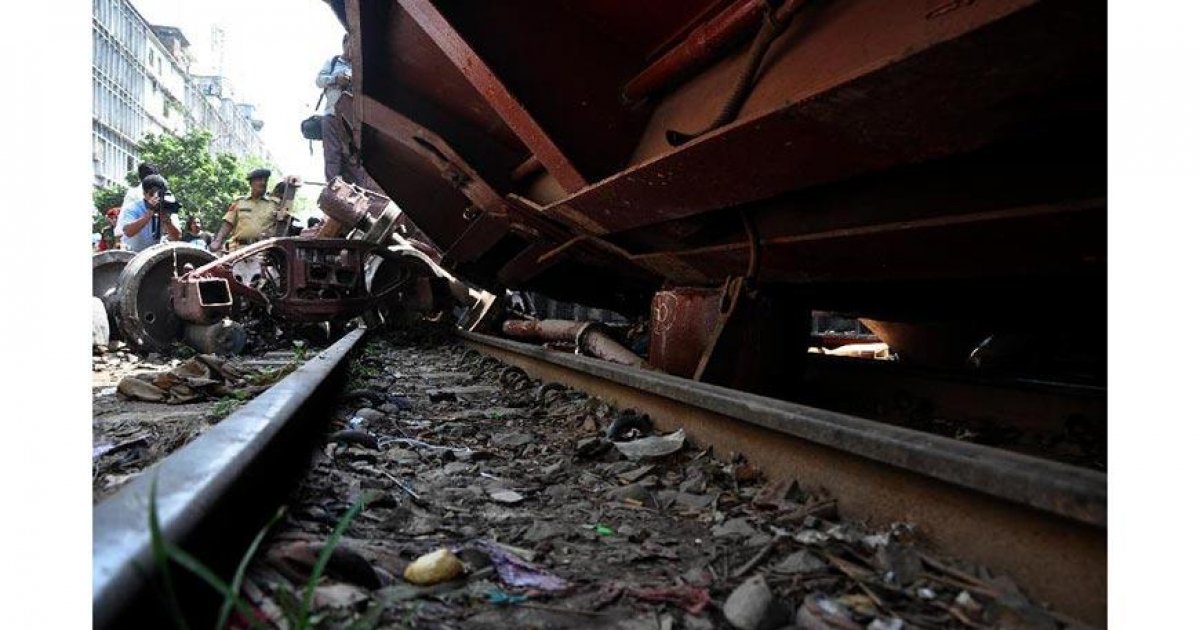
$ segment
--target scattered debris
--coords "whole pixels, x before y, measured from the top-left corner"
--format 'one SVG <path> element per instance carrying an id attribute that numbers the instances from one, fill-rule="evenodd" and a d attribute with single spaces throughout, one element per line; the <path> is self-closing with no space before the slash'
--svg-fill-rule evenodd
<path id="1" fill-rule="evenodd" d="M 328 441 L 343 444 L 353 444 L 374 450 L 378 450 L 378 443 L 375 437 L 363 431 L 350 429 L 338 431 L 329 436 Z"/>
<path id="2" fill-rule="evenodd" d="M 516 588 L 532 588 L 545 592 L 563 591 L 569 587 L 569 582 L 541 568 L 529 561 L 520 557 L 509 549 L 491 542 L 481 542 L 476 545 L 489 556 L 498 576 L 504 584 Z"/>
<path id="3" fill-rule="evenodd" d="M 818 556 L 805 548 L 788 556 L 771 568 L 774 572 L 787 575 L 803 575 L 824 571 L 829 566 Z"/>
<path id="4" fill-rule="evenodd" d="M 717 538 L 732 537 L 740 537 L 744 538 L 753 536 L 759 533 L 750 523 L 748 518 L 739 518 L 729 520 L 717 525 L 712 528 L 712 535 Z"/>
<path id="5" fill-rule="evenodd" d="M 317 562 L 325 546 L 323 541 L 295 541 L 278 544 L 267 551 L 267 560 L 274 569 L 301 583 L 305 581 Z M 325 569 L 325 575 L 339 581 L 346 582 L 371 590 L 381 587 L 383 583 L 370 562 L 362 554 L 345 544 L 338 544 L 334 548 Z"/>
<path id="6" fill-rule="evenodd" d="M 110 324 L 108 314 L 105 308 L 103 301 L 96 297 L 92 297 L 92 341 L 94 347 L 106 347 L 110 339 Z"/>
<path id="7" fill-rule="evenodd" d="M 838 629 L 853 629 L 862 628 L 860 624 L 855 620 L 849 608 L 840 602 L 834 599 L 821 594 L 812 594 L 807 596 L 795 616 L 797 627 L 823 629 L 827 628 Z"/>
<path id="8" fill-rule="evenodd" d="M 655 429 L 648 415 L 628 410 L 624 410 L 619 413 L 606 430 L 605 437 L 610 440 L 615 440 L 623 437 L 634 431 L 641 435 L 651 435 Z"/>
<path id="9" fill-rule="evenodd" d="M 178 404 L 231 395 L 240 390 L 245 398 L 269 388 L 269 382 L 260 382 L 252 386 L 240 370 L 214 355 L 198 355 L 169 370 L 137 374 L 122 378 L 117 387 L 117 392 L 126 398 L 152 402 L 164 402 L 170 404 Z M 282 377 L 287 372 L 279 372 L 274 380 Z"/>
<path id="10" fill-rule="evenodd" d="M 600 456 L 611 448 L 612 443 L 602 438 L 591 437 L 580 440 L 576 445 L 575 450 L 576 457 L 583 459 L 594 458 Z"/>
<path id="11" fill-rule="evenodd" d="M 767 483 L 757 492 L 752 500 L 752 504 L 757 508 L 782 510 L 797 507 L 794 502 L 799 498 L 799 489 L 794 479 L 779 479 Z"/>
<path id="12" fill-rule="evenodd" d="M 615 442 L 616 448 L 627 458 L 634 461 L 664 457 L 679 451 L 683 448 L 686 437 L 683 429 L 680 429 L 666 436 L 651 436 L 627 442 Z"/>
<path id="13" fill-rule="evenodd" d="M 645 424 L 617 421 L 640 416 L 567 389 L 549 386 L 437 336 L 418 331 L 389 332 L 365 345 L 354 390 L 341 396 L 330 418 L 330 441 L 294 498 L 287 521 L 267 540 L 267 558 L 250 564 L 259 609 L 286 608 L 286 593 L 300 593 L 325 541 L 347 506 L 362 498 L 366 507 L 344 533 L 325 572 L 316 604 L 322 627 L 609 627 L 654 629 L 763 628 L 783 627 L 892 630 L 914 627 L 1034 627 L 1051 617 L 987 573 L 922 554 L 911 529 L 899 524 L 882 530 L 838 519 L 836 501 L 800 480 L 773 481 L 738 456 L 728 463 L 690 445 L 682 431 L 660 436 Z M 435 556 L 452 568 L 441 577 L 418 584 L 410 576 Z M 112 446 L 141 435 L 131 433 L 105 441 Z M 99 461 L 121 460 L 123 451 L 108 451 Z M 428 391 L 457 392 L 434 402 Z M 135 444 L 122 450 L 132 458 L 143 448 Z"/>
<path id="14" fill-rule="evenodd" d="M 652 587 L 633 589 L 629 591 L 632 596 L 642 601 L 671 603 L 683 609 L 691 615 L 700 615 L 711 603 L 711 598 L 707 589 L 695 586 L 682 585 L 666 587 Z"/>
<path id="15" fill-rule="evenodd" d="M 490 498 L 494 501 L 506 504 L 513 504 L 518 503 L 524 500 L 525 496 L 517 492 L 509 490 L 503 490 L 490 493 Z"/>
<path id="16" fill-rule="evenodd" d="M 369 598 L 365 590 L 349 584 L 335 583 L 319 586 L 314 589 L 314 602 L 317 607 L 347 608 L 355 606 Z"/>
<path id="17" fill-rule="evenodd" d="M 785 625 L 792 619 L 792 611 L 790 606 L 775 598 L 762 575 L 755 575 L 742 583 L 728 597 L 722 609 L 725 618 L 738 630 L 772 630 Z"/>
<path id="18" fill-rule="evenodd" d="M 462 562 L 452 553 L 447 549 L 442 548 L 422 556 L 408 565 L 404 571 L 404 577 L 408 582 L 418 585 L 430 585 L 448 581 L 457 577 L 463 573 L 464 569 Z"/>
<path id="19" fill-rule="evenodd" d="M 646 465 L 617 475 L 620 480 L 627 483 L 633 483 L 644 477 L 655 469 L 655 465 Z"/>
<path id="20" fill-rule="evenodd" d="M 876 559 L 877 565 L 885 572 L 884 577 L 885 581 L 901 586 L 909 586 L 918 579 L 922 571 L 922 567 L 919 553 L 912 544 L 894 540 L 890 540 L 884 545 L 878 548 Z"/>
<path id="21" fill-rule="evenodd" d="M 93 464 L 104 456 L 118 453 L 125 449 L 136 447 L 143 447 L 148 445 L 149 439 L 149 435 L 140 435 L 116 444 L 108 443 L 103 443 L 93 447 Z"/>

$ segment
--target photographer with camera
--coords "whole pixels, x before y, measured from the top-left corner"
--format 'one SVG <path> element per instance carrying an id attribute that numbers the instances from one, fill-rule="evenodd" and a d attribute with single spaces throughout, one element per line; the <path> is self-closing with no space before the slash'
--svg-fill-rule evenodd
<path id="1" fill-rule="evenodd" d="M 121 204 L 122 208 L 143 199 L 143 192 L 139 183 L 149 175 L 161 175 L 157 166 L 151 163 L 143 162 L 137 166 L 137 179 L 138 183 L 127 189 Z"/>
<path id="2" fill-rule="evenodd" d="M 125 248 L 131 251 L 139 252 L 159 242 L 164 229 L 169 240 L 180 240 L 181 233 L 171 220 L 171 216 L 179 207 L 170 194 L 165 180 L 160 175 L 149 175 L 142 180 L 141 185 L 143 198 L 123 207 L 116 226 L 117 231 L 122 235 Z"/>

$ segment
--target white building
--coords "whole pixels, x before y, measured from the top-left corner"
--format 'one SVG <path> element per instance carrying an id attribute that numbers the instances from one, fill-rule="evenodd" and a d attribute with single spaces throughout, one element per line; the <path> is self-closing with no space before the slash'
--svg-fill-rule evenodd
<path id="1" fill-rule="evenodd" d="M 180 134 L 197 127 L 208 129 L 214 138 L 212 150 L 241 156 L 254 156 L 270 161 L 269 153 L 258 134 L 263 122 L 253 119 L 253 105 L 232 102 L 232 89 L 222 77 L 192 76 L 189 71 L 192 61 L 188 53 L 188 41 L 176 27 L 149 25 L 128 0 L 93 0 L 93 160 L 96 186 L 124 183 L 126 173 L 135 169 L 139 161 L 135 146 L 147 134 Z"/>

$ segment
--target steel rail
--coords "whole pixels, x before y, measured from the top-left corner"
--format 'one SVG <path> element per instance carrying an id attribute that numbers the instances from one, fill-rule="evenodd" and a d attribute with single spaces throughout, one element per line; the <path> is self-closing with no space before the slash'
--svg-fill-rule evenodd
<path id="1" fill-rule="evenodd" d="M 93 508 L 93 623 L 95 627 L 143 627 L 162 612 L 142 598 L 151 591 L 150 577 L 156 574 L 147 517 L 152 479 L 157 479 L 157 510 L 164 539 L 193 551 L 198 546 L 212 552 L 199 557 L 213 560 L 213 569 L 233 561 L 285 495 L 290 476 L 301 472 L 311 453 L 311 448 L 296 446 L 311 443 L 325 424 L 313 420 L 327 402 L 333 400 L 349 354 L 366 333 L 361 327 L 349 333 L 199 437 L 154 465 L 116 494 Z"/>
<path id="2" fill-rule="evenodd" d="M 712 446 L 719 457 L 741 453 L 772 477 L 792 477 L 808 488 L 824 488 L 833 494 L 843 515 L 880 524 L 897 521 L 915 522 L 932 543 L 964 558 L 1010 574 L 1035 597 L 1091 624 L 1104 625 L 1106 614 L 1106 541 L 1107 479 L 1102 473 L 889 425 L 849 415 L 745 393 L 661 373 L 631 368 L 485 335 L 459 331 L 468 346 L 519 367 L 544 380 L 560 382 L 622 406 L 633 407 L 649 414 L 661 429 L 684 428 L 693 442 Z"/>

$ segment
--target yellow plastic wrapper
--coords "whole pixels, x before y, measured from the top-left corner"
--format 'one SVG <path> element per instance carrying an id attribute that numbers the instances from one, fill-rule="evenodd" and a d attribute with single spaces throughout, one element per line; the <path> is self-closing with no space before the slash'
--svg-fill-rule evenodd
<path id="1" fill-rule="evenodd" d="M 464 570 L 463 564 L 448 549 L 442 548 L 418 558 L 407 566 L 404 572 L 404 577 L 408 582 L 418 585 L 432 585 L 450 580 L 462 574 Z"/>

